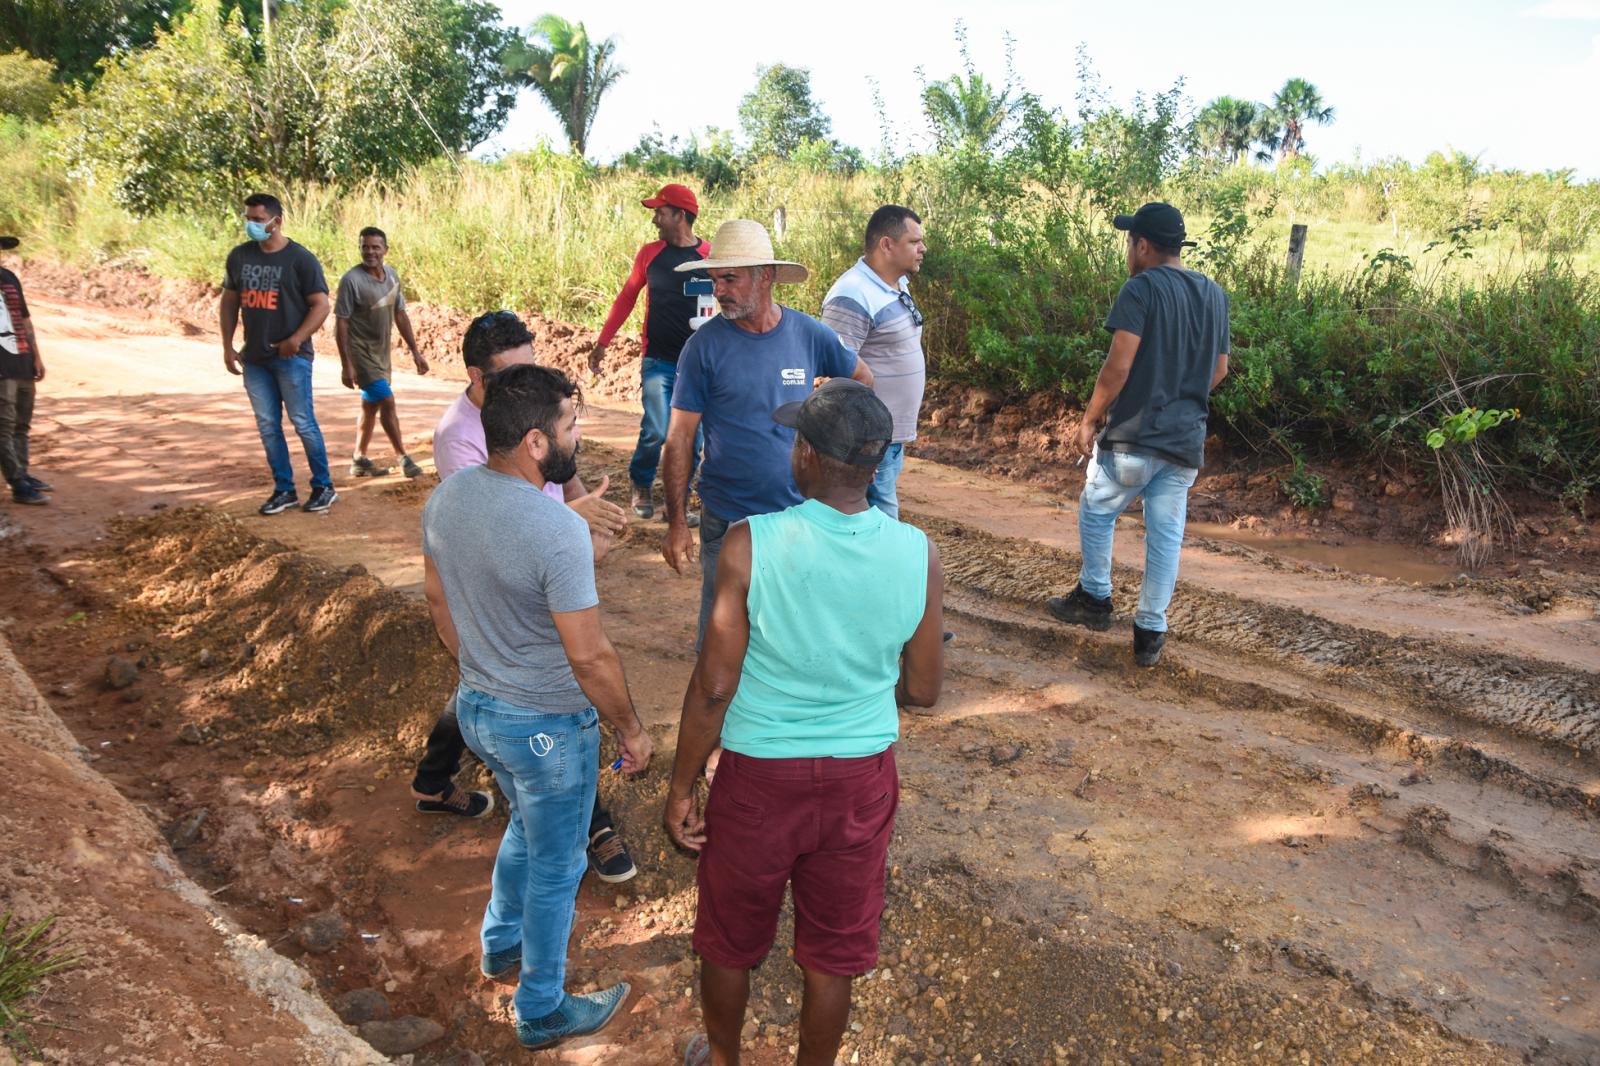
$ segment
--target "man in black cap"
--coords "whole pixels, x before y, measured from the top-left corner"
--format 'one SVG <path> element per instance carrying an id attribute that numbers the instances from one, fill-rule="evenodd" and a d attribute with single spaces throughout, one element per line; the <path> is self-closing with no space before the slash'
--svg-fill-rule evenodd
<path id="1" fill-rule="evenodd" d="M 20 281 L 15 273 L 0 266 L 0 465 L 16 503 L 38 505 L 49 502 L 45 494 L 51 487 L 29 472 L 29 441 L 37 382 L 44 380 L 45 370 Z M 13 236 L 2 236 L 0 240 L 0 250 L 14 250 L 20 242 Z"/>
<path id="2" fill-rule="evenodd" d="M 1047 612 L 1062 621 L 1104 631 L 1111 626 L 1111 562 L 1114 527 L 1119 514 L 1142 495 L 1146 545 L 1145 569 L 1134 624 L 1134 651 L 1137 664 L 1151 667 L 1159 660 L 1167 628 L 1166 612 L 1177 578 L 1189 492 L 1204 461 L 1209 394 L 1228 372 L 1230 302 L 1216 282 L 1181 265 L 1181 249 L 1190 246 L 1179 210 L 1159 201 L 1114 219 L 1115 228 L 1127 232 L 1127 263 L 1130 279 L 1120 291 L 1105 325 L 1113 339 L 1075 441 L 1091 457 L 1078 513 L 1082 567 L 1078 583 L 1067 596 L 1048 599 Z"/>
<path id="3" fill-rule="evenodd" d="M 771 415 L 779 425 L 797 429 L 789 461 L 802 503 L 731 525 L 725 535 L 703 647 L 686 693 L 664 819 L 674 842 L 698 852 L 698 900 L 693 945 L 702 958 L 702 1004 L 707 1032 L 690 1043 L 687 1066 L 737 1062 L 751 971 L 772 948 L 787 887 L 794 899 L 794 960 L 805 972 L 796 1063 L 806 1066 L 833 1063 L 848 1019 L 852 979 L 877 967 L 886 855 L 899 798 L 894 755 L 900 705 L 933 706 L 942 686 L 942 572 L 937 551 L 924 533 L 867 504 L 867 491 L 895 433 L 890 411 L 866 384 L 838 377 Z M 719 737 L 724 750 L 702 819 L 695 804 L 695 781 Z"/>

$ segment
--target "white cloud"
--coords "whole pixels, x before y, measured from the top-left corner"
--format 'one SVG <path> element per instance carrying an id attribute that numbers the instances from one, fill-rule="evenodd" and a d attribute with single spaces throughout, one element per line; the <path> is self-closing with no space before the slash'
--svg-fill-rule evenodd
<path id="1" fill-rule="evenodd" d="M 1545 2 L 1524 11 L 1524 16 L 1544 19 L 1600 21 L 1600 0 L 1545 0 Z"/>

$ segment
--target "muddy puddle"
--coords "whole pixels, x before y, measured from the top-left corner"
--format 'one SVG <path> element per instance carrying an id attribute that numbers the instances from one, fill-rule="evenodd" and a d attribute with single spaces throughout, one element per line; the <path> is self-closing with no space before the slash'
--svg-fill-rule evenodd
<path id="1" fill-rule="evenodd" d="M 1333 540 L 1311 537 L 1260 533 L 1226 524 L 1190 521 L 1186 526 L 1186 539 L 1212 541 L 1236 545 L 1322 568 L 1423 585 L 1442 584 L 1456 579 L 1461 574 L 1461 567 L 1438 561 L 1433 555 L 1402 546 L 1367 540 L 1344 534 Z"/>

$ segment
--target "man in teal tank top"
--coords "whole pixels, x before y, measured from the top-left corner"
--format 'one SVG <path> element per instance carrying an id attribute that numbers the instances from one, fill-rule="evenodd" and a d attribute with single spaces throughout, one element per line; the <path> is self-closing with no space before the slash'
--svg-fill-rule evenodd
<path id="1" fill-rule="evenodd" d="M 899 798 L 894 753 L 900 706 L 933 706 L 942 684 L 942 572 L 936 548 L 922 532 L 867 504 L 866 491 L 894 433 L 890 412 L 866 384 L 837 378 L 774 413 L 774 421 L 797 430 L 790 463 L 803 503 L 730 526 L 724 542 L 704 644 L 686 694 L 664 822 L 676 843 L 700 853 L 694 946 L 702 960 L 702 999 L 707 1031 L 685 1053 L 688 1066 L 736 1065 L 751 971 L 771 950 L 786 887 L 795 898 L 795 959 L 805 973 L 797 1064 L 833 1064 L 848 1018 L 852 978 L 876 967 L 887 849 Z M 696 779 L 719 738 L 724 750 L 702 819 L 695 801 Z"/>

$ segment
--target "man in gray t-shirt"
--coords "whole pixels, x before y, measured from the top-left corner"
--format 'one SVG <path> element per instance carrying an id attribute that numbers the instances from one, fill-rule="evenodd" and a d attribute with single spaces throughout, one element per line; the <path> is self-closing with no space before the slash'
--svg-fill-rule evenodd
<path id="1" fill-rule="evenodd" d="M 866 228 L 864 256 L 835 282 L 826 295 L 820 318 L 872 370 L 874 390 L 890 411 L 894 424 L 894 438 L 867 492 L 868 502 L 898 520 L 897 480 L 904 464 L 904 446 L 915 439 L 926 379 L 926 360 L 922 345 L 923 316 L 912 299 L 907 284 L 908 276 L 918 273 L 926 248 L 920 217 L 908 208 L 887 204 L 873 213 Z"/>
<path id="2" fill-rule="evenodd" d="M 596 1032 L 615 1016 L 630 992 L 626 982 L 578 997 L 565 993 L 566 958 L 597 784 L 598 718 L 603 717 L 616 729 L 623 772 L 643 771 L 653 748 L 632 705 L 618 656 L 601 628 L 588 526 L 573 510 L 542 492 L 545 482 L 563 483 L 575 475 L 579 439 L 572 381 L 551 368 L 522 364 L 489 378 L 481 411 L 489 462 L 457 472 L 436 489 L 423 510 L 424 592 L 440 638 L 461 665 L 455 711 L 464 740 L 492 771 L 509 808 L 509 823 L 495 860 L 491 894 L 482 926 L 482 971 L 490 977 L 520 971 L 513 1001 L 518 1041 L 528 1049 L 549 1047 L 569 1037 Z"/>
<path id="3" fill-rule="evenodd" d="M 1159 660 L 1167 628 L 1166 613 L 1176 582 L 1186 516 L 1187 495 L 1203 463 L 1209 394 L 1228 372 L 1229 302 L 1217 283 L 1181 265 L 1181 249 L 1188 245 L 1182 214 L 1166 203 L 1149 203 L 1132 215 L 1117 215 L 1113 225 L 1126 232 L 1129 280 L 1119 293 L 1105 326 L 1113 335 L 1110 351 L 1080 425 L 1076 444 L 1091 457 L 1078 512 L 1082 568 L 1077 586 L 1066 596 L 1049 598 L 1046 610 L 1059 620 L 1103 630 L 1111 625 L 1111 551 L 1116 520 L 1129 503 L 1142 495 L 1146 545 L 1145 569 L 1134 625 L 1134 651 L 1137 664 L 1151 667 Z"/>

